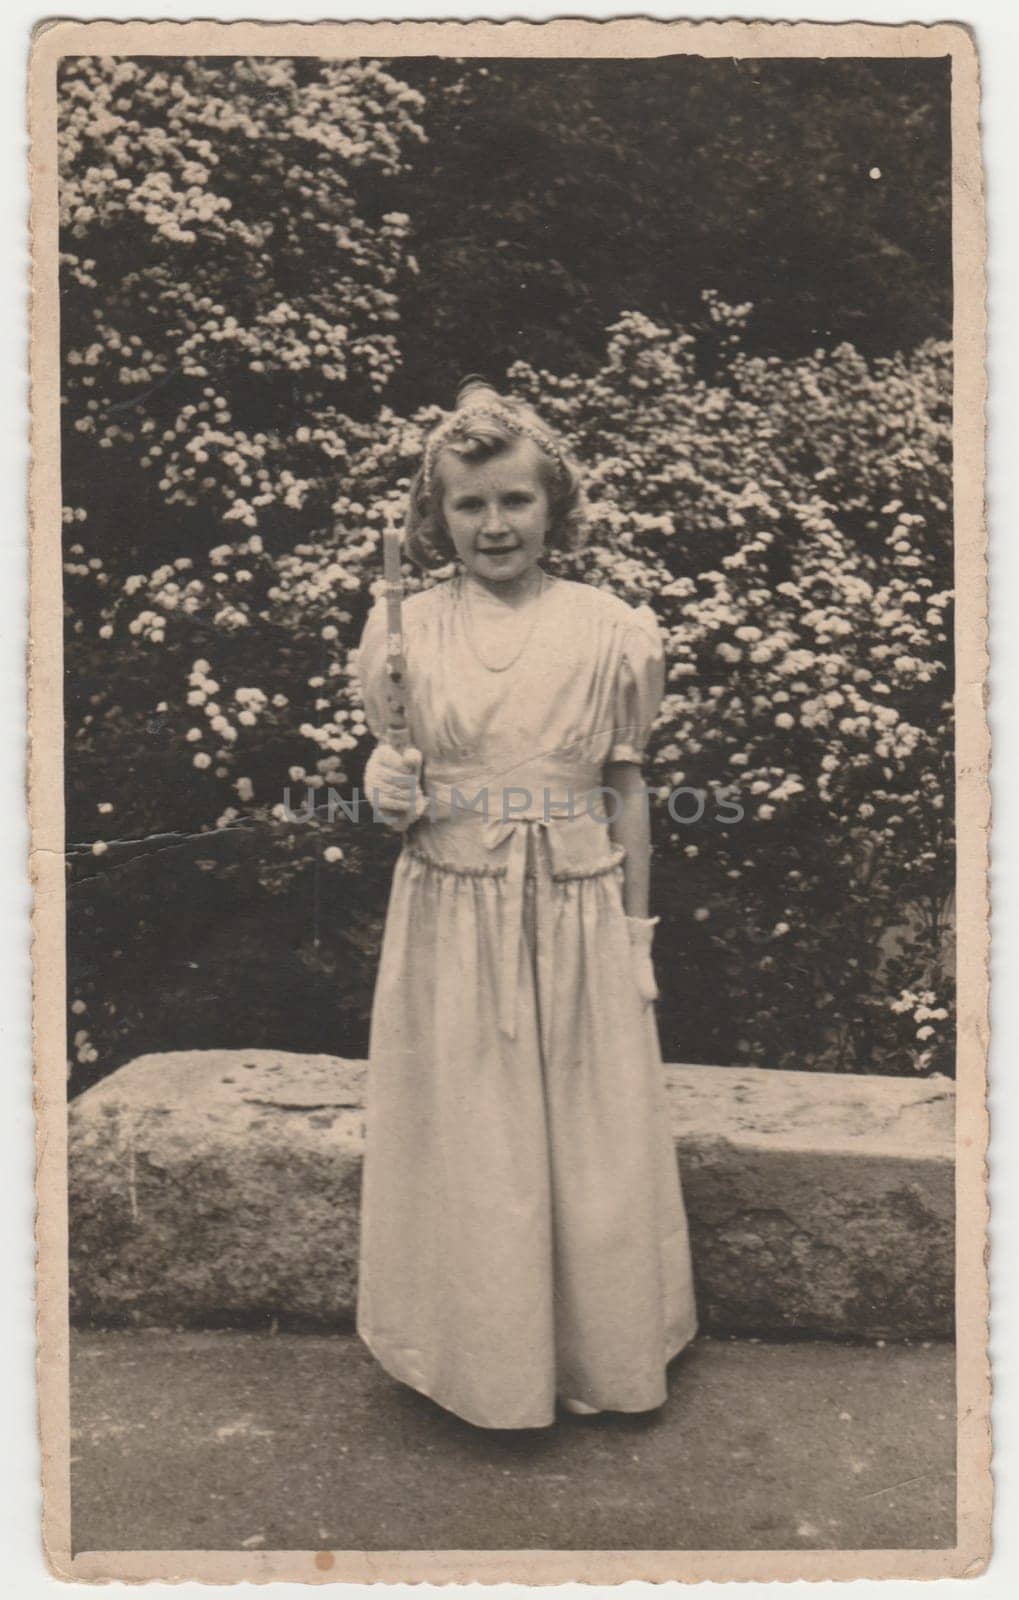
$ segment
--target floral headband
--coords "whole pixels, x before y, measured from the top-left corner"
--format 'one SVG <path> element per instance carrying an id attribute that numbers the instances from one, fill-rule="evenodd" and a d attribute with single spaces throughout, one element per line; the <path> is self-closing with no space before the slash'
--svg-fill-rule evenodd
<path id="1" fill-rule="evenodd" d="M 528 438 L 553 460 L 562 473 L 566 473 L 566 462 L 563 448 L 551 433 L 523 417 L 512 405 L 505 402 L 489 384 L 482 379 L 470 378 L 462 383 L 458 392 L 456 408 L 433 432 L 426 447 L 423 466 L 423 482 L 426 492 L 430 491 L 434 476 L 435 461 L 440 451 L 460 438 L 470 435 L 479 419 L 494 422 L 513 435 Z"/>

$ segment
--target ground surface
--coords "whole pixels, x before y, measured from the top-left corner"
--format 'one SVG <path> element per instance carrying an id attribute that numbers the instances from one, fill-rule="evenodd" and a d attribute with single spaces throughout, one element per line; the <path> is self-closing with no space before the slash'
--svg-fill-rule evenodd
<path id="1" fill-rule="evenodd" d="M 387 1377 L 353 1336 L 222 1332 L 110 1332 L 75 1334 L 72 1349 L 72 1491 L 74 1549 L 704 1549 L 935 1548 L 954 1544 L 954 1352 L 949 1345 L 876 1347 L 700 1340 L 670 1368 L 670 1400 L 662 1411 L 639 1417 L 565 1418 L 550 1429 L 499 1434 L 472 1428 Z"/>

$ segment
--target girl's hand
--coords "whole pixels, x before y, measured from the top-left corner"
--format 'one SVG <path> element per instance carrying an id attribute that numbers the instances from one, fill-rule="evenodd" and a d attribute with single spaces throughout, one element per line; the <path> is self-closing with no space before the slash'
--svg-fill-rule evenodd
<path id="1" fill-rule="evenodd" d="M 364 776 L 364 791 L 384 821 L 396 831 L 403 831 L 427 809 L 427 800 L 420 787 L 422 754 L 410 746 L 402 753 L 384 742 L 378 745 L 367 763 Z"/>
<path id="2" fill-rule="evenodd" d="M 651 955 L 651 947 L 655 928 L 659 918 L 640 918 L 628 916 L 626 922 L 630 941 L 631 969 L 639 993 L 646 1007 L 659 997 Z"/>

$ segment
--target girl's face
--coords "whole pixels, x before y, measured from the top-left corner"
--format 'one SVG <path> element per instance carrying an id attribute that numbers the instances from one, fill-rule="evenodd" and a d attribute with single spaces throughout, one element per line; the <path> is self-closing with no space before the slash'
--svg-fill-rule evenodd
<path id="1" fill-rule="evenodd" d="M 456 551 L 468 572 L 488 583 L 503 584 L 522 578 L 535 567 L 544 550 L 550 519 L 549 499 L 541 474 L 542 453 L 534 442 L 523 437 L 485 462 L 470 463 L 450 451 L 440 452 L 436 475 L 441 486 L 443 519 Z"/>

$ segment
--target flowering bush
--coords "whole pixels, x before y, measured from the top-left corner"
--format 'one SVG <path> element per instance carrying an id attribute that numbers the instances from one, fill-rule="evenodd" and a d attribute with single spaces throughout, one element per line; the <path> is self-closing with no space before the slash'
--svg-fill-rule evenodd
<path id="1" fill-rule="evenodd" d="M 393 838 L 380 828 L 287 819 L 283 800 L 357 785 L 369 745 L 351 659 L 380 571 L 380 527 L 402 502 L 434 410 L 400 416 L 385 399 L 399 356 L 400 288 L 415 271 L 406 213 L 386 207 L 386 188 L 420 140 L 420 96 L 374 62 L 138 62 L 67 60 L 62 77 L 65 563 L 72 1047 L 81 1083 L 142 1048 L 256 1042 L 361 1053 Z M 882 1071 L 950 1071 L 952 994 L 945 951 L 951 877 L 951 480 L 948 347 L 928 342 L 909 355 L 867 360 L 848 345 L 785 362 L 745 349 L 747 313 L 708 294 L 694 333 L 629 313 L 611 326 L 601 369 L 581 379 L 516 365 L 510 383 L 568 436 L 587 469 L 593 524 L 589 549 L 554 566 L 654 606 L 668 635 L 670 682 L 652 744 L 663 1044 L 669 1058 Z M 734 792 L 743 819 L 726 825 L 710 795 Z"/>
<path id="2" fill-rule="evenodd" d="M 943 953 L 951 876 L 948 356 L 940 345 L 870 365 L 847 347 L 787 365 L 742 354 L 739 312 L 712 302 L 715 333 L 706 346 L 633 315 L 611 329 L 605 365 L 595 380 L 573 381 L 517 366 L 510 377 L 568 436 L 588 467 L 594 539 L 580 557 L 555 557 L 561 569 L 654 604 L 668 635 L 669 681 L 647 768 L 656 792 L 657 884 L 666 1045 L 673 1056 L 878 1070 L 951 1070 L 950 1002 Z M 403 422 L 385 409 L 359 449 L 347 451 L 344 491 L 331 502 L 331 524 L 272 554 L 259 531 L 103 584 L 107 570 L 76 540 L 67 565 L 72 606 L 96 617 L 89 637 L 73 636 L 74 683 L 92 686 L 69 771 L 81 839 L 200 827 L 225 830 L 259 823 L 285 832 L 290 854 L 266 851 L 252 867 L 267 894 L 291 886 L 309 864 L 346 878 L 349 895 L 387 852 L 378 830 L 346 823 L 287 825 L 284 786 L 299 810 L 308 788 L 346 790 L 359 779 L 368 742 L 351 659 L 379 572 L 379 530 L 386 506 L 398 507 L 430 413 Z M 734 793 L 745 814 L 729 825 L 698 794 Z M 107 797 L 102 777 L 126 762 L 134 775 Z M 320 504 L 322 476 L 309 493 Z"/>
<path id="3" fill-rule="evenodd" d="M 126 555 L 176 554 L 186 528 L 190 552 L 196 511 L 212 545 L 236 531 L 272 523 L 293 537 L 294 514 L 306 509 L 313 524 L 322 522 L 358 427 L 350 418 L 369 415 L 398 362 L 399 292 L 416 265 L 407 251 L 408 217 L 379 203 L 421 131 L 414 119 L 422 97 L 371 62 L 173 60 L 168 63 L 69 57 L 61 73 L 61 310 L 65 388 L 64 475 L 75 488 L 74 519 L 102 517 L 104 547 Z M 187 609 L 194 597 L 182 584 L 178 602 Z"/>
<path id="4" fill-rule="evenodd" d="M 204 934 L 242 925 L 245 885 L 260 899 L 290 882 L 297 898 L 323 865 L 303 838 L 278 830 L 228 859 L 229 822 L 252 816 L 253 778 L 278 796 L 280 751 L 293 763 L 307 723 L 335 660 L 301 543 L 343 513 L 352 460 L 365 464 L 380 439 L 377 403 L 398 363 L 399 300 L 416 268 L 393 185 L 410 151 L 421 145 L 421 95 L 373 61 L 65 58 L 60 71 L 61 311 L 67 627 L 67 815 L 70 840 L 72 982 L 75 1068 L 86 1082 L 146 1039 L 164 1047 L 192 1008 L 210 1040 L 221 1015 L 236 1019 L 251 960 L 232 965 L 229 939 L 205 947 L 214 1012 L 203 1012 L 191 978 Z M 346 919 L 345 970 L 353 973 L 339 1023 L 362 1015 L 372 940 Z M 273 956 L 293 1001 L 311 967 L 291 971 L 278 947 Z M 346 858 L 360 885 L 372 876 L 362 858 L 371 843 Z M 199 664 L 206 656 L 225 668 L 223 695 Z M 211 852 L 200 830 L 219 819 L 224 825 Z M 328 895 L 314 888 L 315 916 L 329 912 Z M 170 895 L 182 870 L 200 881 Z M 307 917 L 311 965 L 321 945 Z M 349 630 L 352 616 L 337 606 L 334 625 Z M 218 994 L 216 973 L 229 973 L 231 993 Z M 267 661 L 275 684 L 271 696 L 261 691 Z M 236 760 L 251 751 L 250 773 Z"/>
<path id="5" fill-rule="evenodd" d="M 952 1071 L 946 940 L 952 882 L 951 591 L 952 571 L 950 377 L 948 347 L 930 342 L 911 355 L 867 362 L 848 346 L 789 363 L 744 354 L 741 337 L 749 307 L 728 308 L 707 294 L 713 336 L 701 341 L 629 316 L 612 329 L 605 367 L 594 382 L 577 383 L 517 367 L 513 378 L 569 433 L 588 462 L 598 528 L 590 569 L 623 592 L 650 597 L 668 631 L 668 691 L 652 750 L 651 771 L 661 788 L 737 789 L 746 817 L 735 826 L 686 826 L 664 809 L 659 819 L 659 880 L 665 945 L 676 965 L 673 1026 L 681 1041 L 689 1006 L 739 1012 L 734 1049 L 743 1060 L 887 1070 Z M 702 1010 L 695 1038 L 720 1025 Z M 689 797 L 672 811 L 689 818 L 697 803 Z"/>

